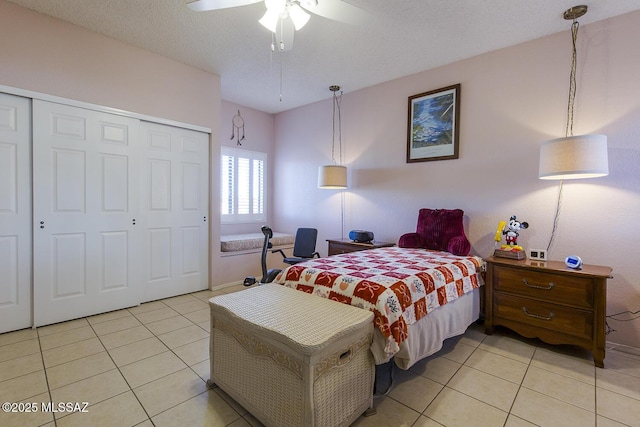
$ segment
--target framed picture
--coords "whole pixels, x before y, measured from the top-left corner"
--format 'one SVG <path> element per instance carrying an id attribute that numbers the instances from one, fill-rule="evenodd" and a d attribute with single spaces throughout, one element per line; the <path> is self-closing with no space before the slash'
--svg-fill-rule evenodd
<path id="1" fill-rule="evenodd" d="M 407 147 L 407 163 L 439 160 L 458 159 L 459 138 L 460 84 L 451 86 L 415 95 L 408 98 L 408 124 Z"/>

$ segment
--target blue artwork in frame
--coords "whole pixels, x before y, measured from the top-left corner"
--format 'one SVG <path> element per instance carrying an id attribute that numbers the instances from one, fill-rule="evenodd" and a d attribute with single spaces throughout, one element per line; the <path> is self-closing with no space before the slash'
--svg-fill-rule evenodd
<path id="1" fill-rule="evenodd" d="M 459 137 L 460 84 L 451 86 L 419 94 L 409 97 L 408 116 L 407 157 L 406 163 L 438 160 L 453 159 L 458 159 Z"/>

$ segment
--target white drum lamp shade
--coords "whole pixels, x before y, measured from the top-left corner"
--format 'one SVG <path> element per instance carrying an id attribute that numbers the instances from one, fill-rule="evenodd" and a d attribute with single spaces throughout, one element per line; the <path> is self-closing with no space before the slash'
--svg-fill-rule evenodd
<path id="1" fill-rule="evenodd" d="M 543 143 L 540 150 L 539 179 L 555 180 L 591 178 L 605 176 L 609 174 L 608 165 L 607 140 L 606 135 L 582 135 L 553 139 Z"/>
<path id="2" fill-rule="evenodd" d="M 337 165 L 325 165 L 318 168 L 318 187 L 324 189 L 347 189 L 347 169 L 345 166 Z"/>

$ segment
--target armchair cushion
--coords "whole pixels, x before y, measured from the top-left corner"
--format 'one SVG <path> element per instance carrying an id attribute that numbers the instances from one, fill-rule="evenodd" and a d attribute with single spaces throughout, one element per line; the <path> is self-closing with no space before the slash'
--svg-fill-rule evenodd
<path id="1" fill-rule="evenodd" d="M 462 221 L 464 212 L 459 209 L 450 210 L 442 209 L 433 210 L 424 208 L 419 210 L 417 229 L 415 233 L 408 233 L 401 236 L 398 243 L 399 247 L 420 248 L 424 248 L 436 250 L 447 251 L 455 255 L 468 255 L 471 248 L 470 244 L 465 234 Z"/>

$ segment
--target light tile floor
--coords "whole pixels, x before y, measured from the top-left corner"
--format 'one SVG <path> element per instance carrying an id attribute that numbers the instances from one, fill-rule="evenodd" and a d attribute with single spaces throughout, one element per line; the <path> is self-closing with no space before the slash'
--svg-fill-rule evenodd
<path id="1" fill-rule="evenodd" d="M 236 427 L 261 425 L 218 387 L 208 391 L 205 382 L 209 376 L 208 353 L 209 311 L 207 300 L 217 294 L 245 289 L 241 286 L 216 292 L 204 291 L 144 304 L 131 308 L 39 328 L 0 334 L 0 401 L 25 403 L 14 408 L 38 410 L 30 413 L 0 413 L 0 426 L 231 426 Z M 526 340 L 504 329 L 486 337 L 481 326 L 474 325 L 462 336 L 447 340 L 439 353 L 416 364 L 408 371 L 394 369 L 394 385 L 387 395 L 375 399 L 377 415 L 358 419 L 354 426 L 451 426 L 537 426 L 587 427 L 640 426 L 640 356 L 609 349 L 605 361 L 606 369 L 595 369 L 589 353 L 569 346 L 550 346 L 535 340 Z M 89 402 L 87 412 L 42 412 L 42 403 Z"/>

